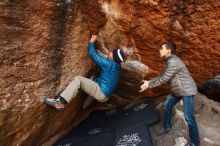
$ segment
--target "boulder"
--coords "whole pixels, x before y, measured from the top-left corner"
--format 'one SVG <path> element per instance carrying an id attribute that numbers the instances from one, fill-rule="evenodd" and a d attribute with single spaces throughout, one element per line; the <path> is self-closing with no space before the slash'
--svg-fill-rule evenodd
<path id="1" fill-rule="evenodd" d="M 94 73 L 93 71 L 94 65 L 88 56 L 87 50 L 90 34 L 98 34 L 99 38 L 97 44 L 97 49 L 105 54 L 116 48 L 122 48 L 128 51 L 130 55 L 128 62 L 123 65 L 122 75 L 117 89 L 111 101 L 101 105 L 103 109 L 132 103 L 139 99 L 153 97 L 157 100 L 163 95 L 169 94 L 169 88 L 165 85 L 145 92 L 141 94 L 137 92 L 142 79 L 150 79 L 160 74 L 163 67 L 163 60 L 159 58 L 158 48 L 160 48 L 161 43 L 172 37 L 177 43 L 177 55 L 181 57 L 191 73 L 197 84 L 201 84 L 208 79 L 219 74 L 220 63 L 219 44 L 220 40 L 219 27 L 218 10 L 220 3 L 218 0 L 197 1 L 186 1 L 180 0 L 176 1 L 144 0 L 140 1 L 134 0 L 129 0 L 125 1 L 119 0 L 104 1 L 99 0 L 3 0 L 0 3 L 0 108 L 0 145 L 50 145 L 73 127 L 77 125 L 90 114 L 93 108 L 82 109 L 86 95 L 81 93 L 68 105 L 64 112 L 59 112 L 50 108 L 43 103 L 43 96 L 47 95 L 51 97 L 58 95 L 75 76 L 79 75 L 87 77 L 91 77 Z"/>
<path id="2" fill-rule="evenodd" d="M 220 102 L 220 75 L 216 76 L 215 78 L 211 79 L 210 79 L 206 81 L 201 85 L 199 87 L 199 92 L 205 95 L 211 99 L 212 99 L 216 101 Z"/>

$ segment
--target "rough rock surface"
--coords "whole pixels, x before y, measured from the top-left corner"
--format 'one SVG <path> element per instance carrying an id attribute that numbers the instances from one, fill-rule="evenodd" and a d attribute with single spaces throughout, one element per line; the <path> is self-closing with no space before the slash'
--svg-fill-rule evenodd
<path id="1" fill-rule="evenodd" d="M 83 114 L 79 110 L 83 102 L 83 98 L 77 98 L 63 113 L 54 111 L 45 106 L 42 101 L 44 95 L 52 96 L 58 92 L 76 75 L 87 75 L 92 63 L 88 58 L 86 50 L 89 32 L 84 28 L 88 27 L 83 23 L 83 19 L 81 16 L 81 12 L 77 10 L 77 3 L 64 3 L 61 1 L 44 1 L 40 0 L 28 1 L 18 0 L 20 1 L 5 1 L 5 5 L 1 5 L 1 29 L 4 31 L 1 34 L 0 76 L 1 87 L 0 94 L 1 105 L 0 112 L 0 145 L 32 145 L 41 144 L 47 141 L 54 136 L 73 123 L 73 121 L 78 122 L 85 116 L 89 114 L 89 110 Z M 86 64 L 81 60 L 87 60 Z M 76 115 L 81 115 L 80 117 Z"/>
<path id="2" fill-rule="evenodd" d="M 92 109 L 81 110 L 85 95 L 81 93 L 67 108 L 64 112 L 57 112 L 47 107 L 42 101 L 44 95 L 53 96 L 58 94 L 76 75 L 89 76 L 93 73 L 92 68 L 94 67 L 88 57 L 86 48 L 87 48 L 90 33 L 99 33 L 98 46 L 99 50 L 105 53 L 115 48 L 124 48 L 131 54 L 130 61 L 123 65 L 123 74 L 119 83 L 119 87 L 115 94 L 115 98 L 105 105 L 109 107 L 126 104 L 144 96 L 159 96 L 167 93 L 167 86 L 148 91 L 143 94 L 137 93 L 141 81 L 145 75 L 147 79 L 157 75 L 161 70 L 163 66 L 162 60 L 158 58 L 158 50 L 160 43 L 171 37 L 177 42 L 178 46 L 177 54 L 183 59 L 198 84 L 219 74 L 220 63 L 220 55 L 219 51 L 220 43 L 219 25 L 220 27 L 219 10 L 220 4 L 218 0 L 206 0 L 202 1 L 196 0 L 181 1 L 173 0 L 107 0 L 10 0 L 0 0 L 0 7 L 0 111 L 0 145 L 33 145 L 40 144 L 50 145 L 70 128 L 75 126 L 90 113 Z M 141 61 L 149 67 L 149 73 L 146 75 L 147 67 L 137 61 Z"/>

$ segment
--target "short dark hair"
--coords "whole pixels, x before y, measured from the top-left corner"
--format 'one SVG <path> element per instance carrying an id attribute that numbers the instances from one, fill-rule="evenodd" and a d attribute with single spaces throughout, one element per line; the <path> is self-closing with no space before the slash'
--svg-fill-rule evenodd
<path id="1" fill-rule="evenodd" d="M 175 54 L 176 52 L 176 45 L 174 41 L 172 40 L 170 40 L 166 43 L 165 44 L 167 49 L 170 49 L 172 54 Z"/>

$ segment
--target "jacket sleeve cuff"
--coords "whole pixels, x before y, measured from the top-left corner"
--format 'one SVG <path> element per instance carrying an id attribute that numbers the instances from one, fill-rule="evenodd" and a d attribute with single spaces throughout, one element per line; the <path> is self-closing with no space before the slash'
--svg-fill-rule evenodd
<path id="1" fill-rule="evenodd" d="M 150 89 L 154 88 L 152 84 L 152 83 L 149 82 L 149 87 Z"/>
<path id="2" fill-rule="evenodd" d="M 150 80 L 149 81 L 149 88 L 154 88 L 155 87 L 155 83 L 154 82 L 159 78 L 157 77 L 155 78 L 154 78 Z"/>

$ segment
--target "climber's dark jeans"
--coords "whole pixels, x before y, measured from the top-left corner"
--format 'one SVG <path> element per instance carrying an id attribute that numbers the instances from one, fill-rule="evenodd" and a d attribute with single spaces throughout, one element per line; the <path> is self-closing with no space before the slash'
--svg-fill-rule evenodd
<path id="1" fill-rule="evenodd" d="M 167 99 L 164 103 L 164 115 L 163 126 L 165 129 L 172 128 L 171 120 L 172 114 L 172 107 L 182 99 L 183 100 L 184 108 L 184 116 L 189 128 L 189 133 L 191 141 L 195 146 L 199 146 L 200 142 L 199 141 L 199 134 L 196 121 L 194 115 L 194 105 L 195 99 L 194 101 L 195 96 L 188 96 L 180 97 L 176 97 L 172 95 L 169 95 Z"/>

